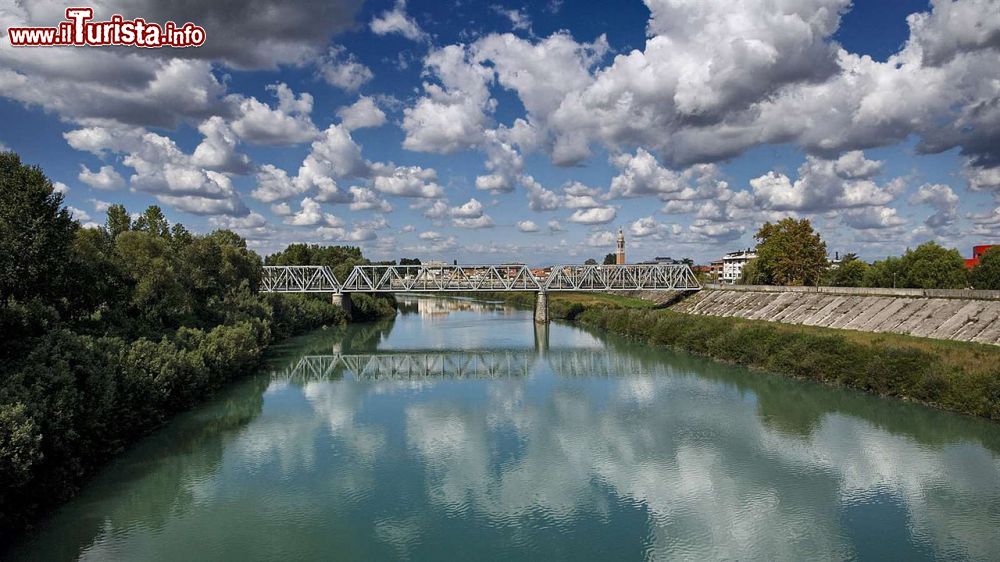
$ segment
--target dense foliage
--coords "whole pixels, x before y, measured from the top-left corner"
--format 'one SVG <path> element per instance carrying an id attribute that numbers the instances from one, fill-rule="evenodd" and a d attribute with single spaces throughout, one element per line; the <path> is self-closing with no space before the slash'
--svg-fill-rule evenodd
<path id="1" fill-rule="evenodd" d="M 766 222 L 754 236 L 758 241 L 757 256 L 744 271 L 744 281 L 750 284 L 800 285 L 816 285 L 827 266 L 826 245 L 807 219 L 797 220 L 789 217 L 775 223 Z"/>
<path id="2" fill-rule="evenodd" d="M 83 228 L 69 216 L 52 184 L 37 167 L 23 166 L 15 153 L 0 153 L 0 380 L 0 537 L 27 524 L 38 511 L 73 495 L 82 480 L 111 455 L 173 414 L 203 398 L 231 378 L 254 369 L 270 341 L 319 326 L 344 322 L 344 311 L 319 296 L 257 295 L 262 261 L 238 234 L 223 230 L 196 236 L 178 224 L 170 225 L 160 209 L 152 206 L 134 220 L 122 205 L 110 207 L 105 228 Z M 364 261 L 359 248 L 310 248 L 312 257 L 334 267 Z M 366 318 L 393 313 L 392 301 L 361 296 L 354 315 Z"/>
<path id="3" fill-rule="evenodd" d="M 981 256 L 979 264 L 972 269 L 970 276 L 973 286 L 978 289 L 983 289 L 1000 290 L 1000 245 L 989 249 Z"/>
<path id="4" fill-rule="evenodd" d="M 822 278 L 822 285 L 837 287 L 858 287 L 862 286 L 866 274 L 870 266 L 865 262 L 857 258 L 856 254 L 848 254 L 835 266 L 831 266 L 824 274 Z"/>
<path id="5" fill-rule="evenodd" d="M 874 263 L 864 274 L 863 285 L 869 287 L 921 288 L 926 289 L 963 289 L 969 286 L 968 273 L 964 265 L 964 260 L 956 249 L 947 249 L 934 242 L 927 242 L 912 250 L 907 250 L 902 257 L 890 257 Z"/>

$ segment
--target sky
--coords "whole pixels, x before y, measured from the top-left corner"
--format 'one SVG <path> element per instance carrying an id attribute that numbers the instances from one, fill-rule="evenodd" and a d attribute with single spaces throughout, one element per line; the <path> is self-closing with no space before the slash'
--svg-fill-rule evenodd
<path id="1" fill-rule="evenodd" d="M 103 224 L 108 204 L 123 203 L 134 214 L 155 203 L 194 232 L 232 228 L 264 255 L 296 242 L 358 245 L 373 259 L 421 258 L 472 263 L 524 262 L 533 265 L 579 262 L 613 252 L 616 232 L 624 229 L 629 262 L 665 255 L 705 263 L 729 251 L 754 246 L 753 234 L 765 221 L 808 217 L 834 253 L 853 252 L 872 261 L 933 239 L 968 256 L 974 243 L 1000 243 L 1000 0 L 695 0 L 499 2 L 460 0 L 105 0 L 92 3 L 96 21 L 122 17 L 202 25 L 208 38 L 202 47 L 151 49 L 131 47 L 12 47 L 5 32 L 0 40 L 0 146 L 43 168 L 82 225 Z M 0 0 L 0 27 L 56 25 L 68 5 L 45 0 Z"/>

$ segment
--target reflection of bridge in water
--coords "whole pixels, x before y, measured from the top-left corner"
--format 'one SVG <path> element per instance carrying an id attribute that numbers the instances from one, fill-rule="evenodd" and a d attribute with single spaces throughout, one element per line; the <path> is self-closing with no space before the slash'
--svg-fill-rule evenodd
<path id="1" fill-rule="evenodd" d="M 642 361 L 629 354 L 616 353 L 609 349 L 562 349 L 540 353 L 534 350 L 470 351 L 435 351 L 364 353 L 317 355 L 304 356 L 284 370 L 273 372 L 274 378 L 297 382 L 336 379 L 348 374 L 359 380 L 442 378 L 480 378 L 487 379 L 528 377 L 537 365 L 546 363 L 555 375 L 569 377 L 614 374 L 652 374 L 664 371 L 662 366 Z"/>

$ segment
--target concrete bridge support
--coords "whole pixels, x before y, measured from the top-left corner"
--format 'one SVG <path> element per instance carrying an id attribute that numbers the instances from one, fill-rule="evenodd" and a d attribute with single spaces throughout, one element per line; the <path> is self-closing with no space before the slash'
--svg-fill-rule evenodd
<path id="1" fill-rule="evenodd" d="M 537 323 L 548 323 L 550 319 L 547 298 L 547 291 L 539 291 L 537 295 L 535 303 L 534 320 Z"/>
<path id="2" fill-rule="evenodd" d="M 332 293 L 331 300 L 332 304 L 341 307 L 348 316 L 351 317 L 353 306 L 350 293 L 345 293 L 341 292 L 339 293 Z"/>
<path id="3" fill-rule="evenodd" d="M 534 323 L 535 351 L 539 357 L 545 357 L 549 350 L 549 323 Z"/>

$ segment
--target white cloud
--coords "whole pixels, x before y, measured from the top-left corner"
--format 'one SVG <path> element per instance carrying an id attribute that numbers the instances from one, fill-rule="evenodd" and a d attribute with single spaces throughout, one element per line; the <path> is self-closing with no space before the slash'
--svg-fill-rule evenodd
<path id="1" fill-rule="evenodd" d="M 585 242 L 586 246 L 611 248 L 615 246 L 616 242 L 616 235 L 610 231 L 599 231 L 591 233 L 586 239 Z"/>
<path id="2" fill-rule="evenodd" d="M 488 122 L 487 113 L 492 112 L 495 102 L 490 96 L 487 84 L 492 74 L 490 70 L 468 60 L 466 51 L 462 46 L 453 45 L 429 52 L 424 62 L 425 72 L 439 78 L 441 85 L 425 82 L 423 86 L 425 95 L 417 100 L 416 105 L 404 109 L 403 129 L 406 134 L 403 144 L 404 148 L 415 151 L 445 154 L 472 147 L 483 141 Z"/>
<path id="3" fill-rule="evenodd" d="M 419 239 L 424 240 L 428 240 L 432 241 L 441 239 L 442 235 L 438 232 L 434 231 L 426 231 L 419 234 Z"/>
<path id="4" fill-rule="evenodd" d="M 349 92 L 357 91 L 363 85 L 371 80 L 374 76 L 370 68 L 359 62 L 353 53 L 348 53 L 344 46 L 336 45 L 330 48 L 324 57 L 318 61 L 317 68 L 320 75 L 327 83 Z"/>
<path id="5" fill-rule="evenodd" d="M 482 217 L 485 209 L 480 202 L 472 197 L 469 201 L 459 206 L 453 207 L 449 210 L 449 214 L 454 218 L 461 218 L 472 219 Z"/>
<path id="6" fill-rule="evenodd" d="M 211 217 L 208 222 L 216 228 L 231 230 L 244 237 L 250 240 L 266 240 L 272 238 L 275 234 L 274 230 L 268 223 L 264 216 L 255 212 L 251 212 L 244 217 Z"/>
<path id="7" fill-rule="evenodd" d="M 252 97 L 243 99 L 238 107 L 239 117 L 232 122 L 232 128 L 242 139 L 254 144 L 275 145 L 293 145 L 308 142 L 318 138 L 320 134 L 310 117 L 313 106 L 313 97 L 305 92 L 297 96 L 285 83 L 267 85 L 267 90 L 273 92 L 279 103 L 273 108 Z"/>
<path id="8" fill-rule="evenodd" d="M 959 199 L 950 186 L 943 184 L 923 184 L 910 199 L 911 204 L 925 204 L 930 206 L 936 211 L 925 220 L 925 226 L 935 233 L 940 236 L 947 236 L 956 234 L 954 227 L 958 217 L 957 210 Z"/>
<path id="9" fill-rule="evenodd" d="M 669 231 L 667 225 L 657 222 L 652 215 L 635 220 L 629 227 L 629 234 L 633 237 L 637 238 L 652 237 L 659 237 L 665 234 Z"/>
<path id="10" fill-rule="evenodd" d="M 561 225 L 558 220 L 553 219 L 547 222 L 547 226 L 550 232 L 550 233 L 561 232 L 565 230 Z"/>
<path id="11" fill-rule="evenodd" d="M 86 212 L 80 209 L 70 206 L 65 207 L 70 213 L 75 220 L 82 222 L 87 222 L 92 220 L 92 217 Z"/>
<path id="12" fill-rule="evenodd" d="M 53 184 L 53 192 L 61 194 L 65 196 L 70 190 L 69 186 L 62 182 L 54 181 Z"/>
<path id="13" fill-rule="evenodd" d="M 422 168 L 418 166 L 396 166 L 392 164 L 376 164 L 372 166 L 374 176 L 373 185 L 376 190 L 387 194 L 405 197 L 432 198 L 442 197 L 444 193 L 443 188 L 436 183 L 437 176 L 435 170 L 428 168 Z"/>
<path id="14" fill-rule="evenodd" d="M 288 216 L 292 214 L 291 207 L 285 202 L 275 204 L 270 207 L 271 211 L 275 214 L 279 216 Z"/>
<path id="15" fill-rule="evenodd" d="M 349 106 L 345 106 L 338 109 L 337 114 L 341 121 L 341 126 L 349 130 L 354 130 L 363 128 L 378 127 L 382 125 L 386 122 L 386 115 L 378 106 L 373 98 L 368 96 L 362 96 L 356 102 Z"/>
<path id="16" fill-rule="evenodd" d="M 545 188 L 531 176 L 522 176 L 521 181 L 527 192 L 529 203 L 529 208 L 534 211 L 549 211 L 559 209 L 563 202 L 561 197 L 556 193 Z"/>
<path id="17" fill-rule="evenodd" d="M 480 216 L 475 218 L 452 218 L 452 225 L 461 228 L 474 229 L 491 228 L 495 226 L 491 217 L 485 213 Z"/>
<path id="18" fill-rule="evenodd" d="M 522 221 L 518 221 L 516 225 L 519 231 L 528 233 L 537 232 L 540 230 L 537 224 L 530 220 L 524 220 Z"/>
<path id="19" fill-rule="evenodd" d="M 901 186 L 893 184 L 878 186 L 870 177 L 880 171 L 881 163 L 865 159 L 862 154 L 850 152 L 835 160 L 827 160 L 809 155 L 798 170 L 798 179 L 793 183 L 787 176 L 773 171 L 749 181 L 757 201 L 764 209 L 807 211 L 821 211 L 883 205 L 893 200 Z"/>
<path id="20" fill-rule="evenodd" d="M 438 200 L 425 210 L 423 214 L 424 217 L 434 220 L 440 220 L 445 218 L 448 216 L 449 210 L 448 204 L 444 201 Z"/>
<path id="21" fill-rule="evenodd" d="M 369 26 L 373 33 L 377 35 L 399 34 L 413 41 L 421 42 L 429 39 L 428 35 L 422 30 L 413 18 L 406 13 L 406 0 L 397 0 L 392 10 L 385 11 L 371 21 Z"/>
<path id="22" fill-rule="evenodd" d="M 605 224 L 612 221 L 616 217 L 617 213 L 616 209 L 612 207 L 594 207 L 596 208 L 581 209 L 574 212 L 568 219 L 571 222 L 590 225 Z"/>
<path id="23" fill-rule="evenodd" d="M 353 186 L 348 189 L 352 197 L 350 207 L 351 211 L 372 210 L 385 213 L 393 210 L 392 206 L 384 199 L 380 198 L 376 192 L 371 189 L 363 187 Z"/>
<path id="24" fill-rule="evenodd" d="M 339 227 L 343 224 L 340 219 L 331 214 L 323 213 L 319 202 L 309 197 L 304 197 L 300 204 L 300 211 L 287 217 L 284 222 L 293 226 L 313 226 L 321 224 L 331 227 Z"/>
<path id="25" fill-rule="evenodd" d="M 200 123 L 198 129 L 204 137 L 203 141 L 197 146 L 192 156 L 192 161 L 195 165 L 216 171 L 243 175 L 249 173 L 252 168 L 250 160 L 247 155 L 236 152 L 237 138 L 230 126 L 219 116 L 214 116 Z"/>
<path id="26" fill-rule="evenodd" d="M 266 164 L 260 167 L 256 175 L 257 185 L 250 195 L 255 199 L 265 203 L 269 203 L 286 199 L 301 194 L 301 190 L 297 187 L 285 171 L 270 164 Z"/>
<path id="27" fill-rule="evenodd" d="M 94 172 L 90 171 L 86 166 L 81 165 L 81 171 L 77 177 L 80 181 L 95 189 L 104 190 L 108 191 L 121 189 L 125 186 L 125 182 L 121 175 L 110 165 L 102 166 L 98 171 Z"/>

